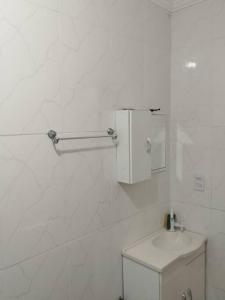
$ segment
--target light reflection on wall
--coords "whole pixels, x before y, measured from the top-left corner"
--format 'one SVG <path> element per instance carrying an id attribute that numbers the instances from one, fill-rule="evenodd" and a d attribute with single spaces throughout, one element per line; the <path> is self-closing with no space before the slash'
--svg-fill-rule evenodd
<path id="1" fill-rule="evenodd" d="M 190 138 L 184 130 L 179 124 L 177 124 L 176 129 L 176 178 L 181 182 L 183 179 L 183 154 L 185 145 L 189 145 L 194 143 L 192 141 Z"/>
<path id="2" fill-rule="evenodd" d="M 185 67 L 188 69 L 196 69 L 197 65 L 198 64 L 194 61 L 189 61 L 185 63 Z"/>

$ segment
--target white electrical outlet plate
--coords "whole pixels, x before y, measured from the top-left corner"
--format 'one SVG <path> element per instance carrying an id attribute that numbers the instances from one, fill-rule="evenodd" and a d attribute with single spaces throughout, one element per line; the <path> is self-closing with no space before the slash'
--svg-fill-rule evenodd
<path id="1" fill-rule="evenodd" d="M 194 178 L 194 189 L 195 191 L 204 192 L 205 190 L 205 179 L 203 175 L 195 175 Z"/>

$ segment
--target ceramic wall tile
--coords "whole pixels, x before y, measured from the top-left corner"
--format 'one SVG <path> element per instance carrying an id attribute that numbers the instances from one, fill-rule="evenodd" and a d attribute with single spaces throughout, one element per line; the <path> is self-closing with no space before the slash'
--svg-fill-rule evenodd
<path id="1" fill-rule="evenodd" d="M 46 134 L 49 129 L 54 129 L 63 135 L 84 135 L 91 131 L 100 132 L 114 126 L 113 111 L 121 107 L 138 108 L 160 107 L 165 114 L 170 112 L 170 17 L 167 11 L 146 0 L 45 0 L 26 1 L 2 0 L 0 6 L 0 180 L 0 296 L 2 300 L 75 299 L 117 299 L 121 294 L 121 248 L 160 228 L 163 214 L 168 209 L 169 187 L 168 172 L 154 175 L 151 181 L 129 186 L 118 184 L 116 180 L 116 148 L 110 139 L 91 141 L 69 141 L 60 143 L 54 147 Z"/>
<path id="2" fill-rule="evenodd" d="M 212 178 L 213 182 L 212 191 L 212 207 L 216 209 L 225 210 L 224 199 L 224 184 L 225 186 L 224 177 L 223 158 L 223 156 L 224 148 L 220 149 L 213 149 L 212 152 L 212 161 L 213 159 L 212 166 Z"/>
<path id="3" fill-rule="evenodd" d="M 1 296 L 3 300 L 14 298 L 22 300 L 35 299 L 33 300 L 44 299 L 90 299 L 94 300 L 107 298 L 114 299 L 120 295 L 122 287 L 121 266 L 121 249 L 142 236 L 150 233 L 149 228 L 153 231 L 157 229 L 160 225 L 160 217 L 165 211 L 166 205 L 155 205 L 150 209 L 116 224 L 106 230 L 98 232 L 78 240 L 69 242 L 44 253 L 22 262 L 6 269 L 0 270 L 0 278 L 1 282 L 0 289 Z"/>
<path id="4" fill-rule="evenodd" d="M 224 257 L 225 235 L 224 234 L 225 230 L 224 225 L 225 216 L 224 212 L 217 210 L 213 210 L 212 213 L 210 231 L 209 235 L 208 250 L 208 285 L 216 289 L 224 290 L 224 275 L 225 270 Z"/>
<path id="5" fill-rule="evenodd" d="M 186 46 L 174 48 L 172 54 L 172 72 L 171 85 L 173 101 L 171 105 L 172 119 L 182 126 L 186 127 L 207 126 L 211 126 L 212 122 L 212 118 L 213 104 L 211 100 L 213 95 L 212 84 L 212 48 L 210 40 L 204 41 L 199 40 L 199 41 Z M 174 37 L 172 40 L 177 38 Z"/>
<path id="6" fill-rule="evenodd" d="M 216 0 L 218 1 L 214 1 L 214 6 L 213 4 L 214 9 L 213 12 L 214 12 L 212 20 L 213 28 L 213 37 L 216 38 L 220 38 L 225 36 L 224 23 L 225 22 L 224 19 L 225 14 L 224 1 L 220 0 Z"/>
<path id="7" fill-rule="evenodd" d="M 224 75 L 224 65 L 225 63 L 223 55 L 225 48 L 225 38 L 219 38 L 214 40 L 213 47 L 213 63 L 212 67 L 213 81 L 213 86 L 212 84 L 213 92 L 213 105 L 214 103 L 213 112 L 213 125 L 218 126 L 223 126 L 225 125 L 224 118 L 224 105 L 223 98 L 224 100 L 225 90 L 224 83 L 222 79 Z"/>
<path id="8" fill-rule="evenodd" d="M 171 156 L 171 200 L 182 203 L 199 205 L 206 207 L 211 207 L 211 149 L 210 145 L 211 139 L 211 129 L 207 127 L 185 128 L 177 124 L 172 127 L 173 135 L 171 138 L 172 143 Z M 195 184 L 195 178 L 199 176 L 202 177 L 204 186 L 202 191 L 197 190 Z"/>
<path id="9" fill-rule="evenodd" d="M 172 16 L 172 37 L 173 41 L 172 46 L 174 48 L 192 46 L 196 43 L 198 44 L 200 39 L 202 41 L 207 41 L 212 37 L 213 33 L 213 27 L 212 23 L 214 12 L 217 13 L 217 6 L 218 1 L 208 0 L 191 7 L 190 7 L 174 13 Z M 176 26 L 178 22 L 181 26 Z"/>
<path id="10" fill-rule="evenodd" d="M 209 286 L 208 289 L 208 295 L 207 299 L 209 300 L 212 299 L 219 300 L 223 300 L 225 297 L 225 292 L 223 290 L 217 289 L 214 288 Z"/>
<path id="11" fill-rule="evenodd" d="M 199 4 L 176 13 L 172 17 L 172 72 L 171 125 L 171 154 L 170 158 L 171 172 L 171 199 L 175 206 L 181 219 L 185 222 L 190 229 L 204 233 L 209 238 L 207 259 L 208 263 L 207 274 L 208 278 L 207 295 L 209 300 L 224 299 L 224 248 L 224 185 L 224 115 L 225 109 L 224 100 L 224 25 L 224 1 L 217 0 L 213 1 L 207 0 Z M 195 174 L 202 176 L 205 180 L 205 192 L 200 192 L 193 191 L 194 178 Z M 185 141 L 189 145 L 183 146 L 179 141 Z"/>
<path id="12" fill-rule="evenodd" d="M 192 230 L 190 231 L 201 233 L 207 236 L 208 236 L 209 231 L 211 222 L 211 210 L 208 208 L 185 203 L 173 202 L 172 204 L 176 212 L 179 222 L 183 223 L 186 228 L 187 229 Z"/>

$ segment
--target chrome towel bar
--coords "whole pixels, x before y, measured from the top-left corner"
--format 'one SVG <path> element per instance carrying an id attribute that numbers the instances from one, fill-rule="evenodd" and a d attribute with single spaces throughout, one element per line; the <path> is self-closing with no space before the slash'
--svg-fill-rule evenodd
<path id="1" fill-rule="evenodd" d="M 101 135 L 85 136 L 66 137 L 60 137 L 58 136 L 56 131 L 52 130 L 49 130 L 47 134 L 50 139 L 52 140 L 53 144 L 57 144 L 61 141 L 66 140 L 73 140 L 90 139 L 107 138 L 109 137 L 116 141 L 117 137 L 117 134 L 115 130 L 111 128 L 108 128 L 105 135 Z"/>

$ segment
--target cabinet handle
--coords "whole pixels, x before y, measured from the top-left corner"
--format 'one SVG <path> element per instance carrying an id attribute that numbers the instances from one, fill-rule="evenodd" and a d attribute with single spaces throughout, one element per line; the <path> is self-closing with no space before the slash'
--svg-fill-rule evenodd
<path id="1" fill-rule="evenodd" d="M 152 143 L 150 138 L 147 138 L 146 142 L 147 148 L 147 152 L 150 153 L 151 153 L 152 147 Z"/>
<path id="2" fill-rule="evenodd" d="M 192 292 L 190 288 L 188 288 L 187 291 L 187 295 L 189 300 L 192 300 Z"/>
<path id="3" fill-rule="evenodd" d="M 184 300 L 192 300 L 192 292 L 190 288 L 189 288 L 184 292 L 182 292 L 181 299 Z"/>

